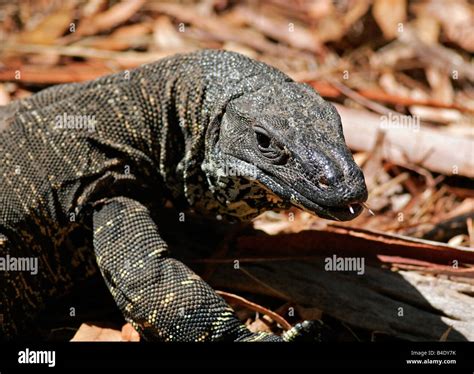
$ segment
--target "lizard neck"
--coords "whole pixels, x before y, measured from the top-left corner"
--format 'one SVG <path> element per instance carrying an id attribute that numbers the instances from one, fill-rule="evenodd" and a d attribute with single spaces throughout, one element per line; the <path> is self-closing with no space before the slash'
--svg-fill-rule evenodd
<path id="1" fill-rule="evenodd" d="M 226 66 L 220 66 L 220 78 L 215 76 L 212 71 L 217 63 L 222 63 L 222 59 L 216 59 L 214 53 L 195 61 L 184 61 L 180 60 L 176 66 L 171 63 L 163 63 L 157 68 L 165 67 L 155 76 L 159 77 L 147 91 L 154 92 L 158 121 L 151 123 L 151 132 L 156 134 L 157 143 L 153 148 L 155 161 L 159 166 L 159 171 L 167 187 L 169 196 L 174 203 L 179 206 L 191 207 L 200 212 L 214 211 L 211 207 L 217 205 L 210 183 L 207 172 L 202 167 L 205 161 L 215 149 L 216 141 L 220 126 L 220 120 L 229 101 L 245 92 L 244 83 L 227 82 Z"/>
<path id="2" fill-rule="evenodd" d="M 207 91 L 209 87 L 202 66 L 182 59 L 169 58 L 136 70 L 134 79 L 141 87 L 143 102 L 147 103 L 148 120 L 147 125 L 152 136 L 148 147 L 166 188 L 166 197 L 172 200 L 178 206 L 193 206 L 195 197 L 200 193 L 193 190 L 193 185 L 198 185 L 202 179 L 200 165 L 204 156 L 205 136 L 212 113 L 212 106 L 208 101 Z"/>
<path id="3" fill-rule="evenodd" d="M 223 179 L 219 177 L 219 186 L 216 185 L 215 164 L 220 159 L 218 145 L 221 120 L 230 101 L 243 95 L 258 90 L 269 82 L 262 78 L 262 65 L 239 54 L 224 53 L 217 51 L 202 51 L 185 57 L 171 58 L 140 68 L 136 80 L 144 84 L 143 101 L 147 102 L 156 120 L 150 122 L 150 132 L 155 134 L 156 143 L 151 145 L 153 156 L 173 202 L 193 208 L 197 211 L 217 214 L 226 213 L 229 197 L 227 193 L 236 191 L 242 182 L 230 177 L 226 186 L 222 186 Z M 254 207 L 246 209 L 245 205 L 241 216 L 255 216 L 259 211 Z M 282 73 L 275 74 L 273 79 L 278 80 L 288 79 Z M 251 190 L 253 196 L 259 192 Z M 242 204 L 240 200 L 231 203 Z"/>

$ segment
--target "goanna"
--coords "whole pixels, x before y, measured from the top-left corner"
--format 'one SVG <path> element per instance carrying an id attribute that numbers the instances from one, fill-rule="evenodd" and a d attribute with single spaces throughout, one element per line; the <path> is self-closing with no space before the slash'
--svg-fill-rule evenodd
<path id="1" fill-rule="evenodd" d="M 349 220 L 359 215 L 367 195 L 364 178 L 345 143 L 340 118 L 334 107 L 325 101 L 308 85 L 295 82 L 277 69 L 232 52 L 206 50 L 171 57 L 135 69 L 83 83 L 54 86 L 0 109 L 0 122 L 5 128 L 0 134 L 0 256 L 5 267 L 11 259 L 37 259 L 38 273 L 8 269 L 0 270 L 0 338 L 16 338 L 47 304 L 50 299 L 68 293 L 76 281 L 99 269 L 117 305 L 125 317 L 145 340 L 176 341 L 231 341 L 282 340 L 275 335 L 250 332 L 236 317 L 234 312 L 214 290 L 186 266 L 172 257 L 154 219 L 167 200 L 179 209 L 237 220 L 249 220 L 266 210 L 296 207 L 328 219 Z"/>

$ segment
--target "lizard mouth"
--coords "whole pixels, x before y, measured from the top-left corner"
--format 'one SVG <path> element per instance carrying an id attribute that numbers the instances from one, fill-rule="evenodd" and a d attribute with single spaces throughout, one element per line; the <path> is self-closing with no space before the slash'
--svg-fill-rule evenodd
<path id="1" fill-rule="evenodd" d="M 289 185 L 280 180 L 274 176 L 263 176 L 260 180 L 263 187 L 284 200 L 296 207 L 312 214 L 315 214 L 322 218 L 338 221 L 348 221 L 353 219 L 360 215 L 364 208 L 364 203 L 366 199 L 360 200 L 352 201 L 343 205 L 337 205 L 331 206 L 322 204 L 319 202 L 307 197 Z"/>
<path id="2" fill-rule="evenodd" d="M 260 169 L 256 167 L 257 173 L 252 179 L 272 195 L 282 199 L 285 207 L 294 206 L 302 210 L 326 219 L 338 221 L 348 221 L 353 219 L 360 215 L 364 208 L 367 196 L 363 197 L 359 200 L 354 200 L 341 205 L 327 205 L 307 196 L 276 176 Z M 247 167 L 253 167 L 255 171 L 254 165 L 242 160 L 232 157 L 232 161 Z"/>
<path id="3" fill-rule="evenodd" d="M 309 213 L 316 214 L 322 218 L 338 221 L 348 221 L 353 219 L 360 215 L 364 208 L 363 201 L 355 201 L 344 205 L 336 206 L 329 206 L 314 202 L 296 191 L 292 189 L 292 194 L 296 195 L 297 199 L 292 199 L 291 204 Z"/>

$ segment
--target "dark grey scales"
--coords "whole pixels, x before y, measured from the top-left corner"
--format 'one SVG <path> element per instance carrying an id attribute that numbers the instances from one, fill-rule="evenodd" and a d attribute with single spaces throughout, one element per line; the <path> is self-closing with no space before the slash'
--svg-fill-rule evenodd
<path id="1" fill-rule="evenodd" d="M 215 291 L 183 264 L 172 258 L 153 218 L 168 199 L 180 210 L 247 221 L 266 210 L 295 206 L 328 219 L 348 220 L 358 216 L 368 195 L 363 176 L 345 144 L 339 115 L 331 104 L 327 103 L 308 85 L 296 83 L 280 71 L 236 53 L 207 50 L 167 58 L 132 71 L 106 76 L 90 82 L 55 86 L 0 109 L 0 120 L 6 128 L 0 135 L 0 256 L 37 257 L 39 262 L 37 276 L 25 271 L 0 271 L 1 339 L 16 338 L 27 321 L 34 321 L 38 311 L 46 307 L 50 299 L 68 293 L 76 281 L 85 278 L 99 266 L 106 283 L 124 316 L 146 340 L 177 341 L 221 341 L 283 340 L 275 335 L 251 333 L 236 317 L 232 310 Z M 95 120 L 93 129 L 58 127 L 58 117 L 65 116 L 90 116 Z"/>

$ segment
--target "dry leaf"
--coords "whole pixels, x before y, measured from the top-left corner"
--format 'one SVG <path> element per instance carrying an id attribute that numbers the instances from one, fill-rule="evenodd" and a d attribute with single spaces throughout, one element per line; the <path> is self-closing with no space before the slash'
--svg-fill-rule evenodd
<path id="1" fill-rule="evenodd" d="M 434 17 L 440 21 L 448 39 L 456 43 L 469 52 L 474 52 L 474 6 L 464 1 L 450 1 L 448 7 L 446 1 L 434 0 L 436 1 L 430 1 L 426 6 L 427 15 Z"/>
<path id="2" fill-rule="evenodd" d="M 93 35 L 103 31 L 109 30 L 128 20 L 131 17 L 141 8 L 144 3 L 144 0 L 125 0 L 113 6 L 106 11 L 98 14 L 89 19 L 82 20 L 76 32 L 76 36 Z"/>
<path id="3" fill-rule="evenodd" d="M 386 39 L 390 40 L 394 38 L 398 35 L 399 31 L 399 25 L 405 21 L 406 17 L 406 0 L 376 0 L 373 6 L 372 13 L 378 25 L 381 29 Z"/>
<path id="4" fill-rule="evenodd" d="M 66 5 L 46 17 L 31 31 L 25 31 L 18 35 L 16 41 L 20 43 L 31 44 L 53 44 L 56 40 L 58 38 L 63 35 L 70 25 L 73 19 L 73 9 L 71 6 L 72 3 L 66 2 Z"/>
<path id="5" fill-rule="evenodd" d="M 74 44 L 76 46 L 92 47 L 98 49 L 118 51 L 141 46 L 147 45 L 146 35 L 151 32 L 151 27 L 149 23 L 145 22 L 136 24 L 124 26 L 119 28 L 111 34 L 106 36 L 93 37 L 85 38 Z"/>
<path id="6" fill-rule="evenodd" d="M 153 40 L 156 46 L 160 49 L 171 49 L 184 47 L 186 44 L 182 37 L 183 33 L 178 32 L 177 28 L 173 24 L 168 17 L 164 16 L 158 17 L 153 26 Z"/>
<path id="7" fill-rule="evenodd" d="M 295 48 L 310 51 L 314 53 L 320 52 L 322 47 L 320 41 L 315 33 L 302 25 L 294 22 L 289 22 L 290 20 L 281 18 L 269 17 L 264 14 L 260 13 L 252 8 L 243 6 L 238 8 L 236 12 L 239 12 L 242 18 L 246 19 L 248 24 L 272 38 L 287 44 Z"/>
<path id="8" fill-rule="evenodd" d="M 114 329 L 101 327 L 86 323 L 83 323 L 77 331 L 71 341 L 78 342 L 95 342 L 99 341 L 106 342 L 118 342 L 122 341 L 131 342 L 136 342 L 140 341 L 140 337 L 137 331 L 128 323 L 122 327 L 121 331 Z"/>
<path id="9" fill-rule="evenodd" d="M 424 42 L 428 44 L 434 44 L 438 42 L 440 30 L 440 26 L 439 22 L 435 19 L 431 17 L 420 16 L 410 24 L 413 26 L 413 29 L 419 38 Z"/>
<path id="10" fill-rule="evenodd" d="M 81 10 L 82 16 L 86 18 L 89 18 L 104 10 L 107 4 L 107 0 L 89 0 L 84 6 Z"/>
<path id="11" fill-rule="evenodd" d="M 272 322 L 269 317 L 265 316 L 261 316 L 263 317 L 258 318 L 251 322 L 247 324 L 247 328 L 252 332 L 256 333 L 257 332 L 266 332 L 270 333 L 272 332 L 270 326 L 268 325 Z M 264 318 L 267 322 L 263 321 Z"/>
<path id="12" fill-rule="evenodd" d="M 430 66 L 426 68 L 426 76 L 429 83 L 432 88 L 431 97 L 436 100 L 447 103 L 452 103 L 454 98 L 454 91 L 451 82 L 451 77 L 446 73 L 441 71 L 438 68 Z"/>
<path id="13" fill-rule="evenodd" d="M 130 323 L 126 323 L 122 328 L 121 333 L 122 341 L 136 342 L 140 341 L 140 336 Z"/>
<path id="14" fill-rule="evenodd" d="M 80 341 L 84 342 L 101 341 L 122 341 L 122 336 L 120 331 L 108 328 L 104 328 L 84 323 L 83 323 L 78 330 L 74 336 L 71 340 L 76 342 Z"/>
<path id="15" fill-rule="evenodd" d="M 5 86 L 5 84 L 0 84 L 0 106 L 7 105 L 10 101 L 10 96 Z"/>

